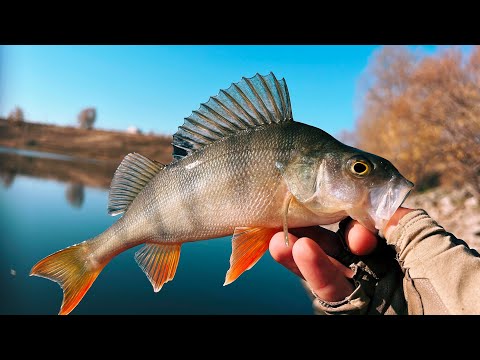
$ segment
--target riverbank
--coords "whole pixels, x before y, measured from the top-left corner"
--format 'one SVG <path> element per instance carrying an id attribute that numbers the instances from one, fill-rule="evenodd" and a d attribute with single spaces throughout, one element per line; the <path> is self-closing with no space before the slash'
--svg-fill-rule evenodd
<path id="1" fill-rule="evenodd" d="M 415 208 L 422 208 L 435 220 L 448 231 L 452 233 L 457 237 L 465 241 L 469 246 L 474 248 L 480 252 L 480 203 L 466 188 L 452 189 L 447 189 L 438 187 L 425 192 L 413 194 L 406 199 L 405 204 L 406 207 Z"/>
<path id="2" fill-rule="evenodd" d="M 95 129 L 89 130 L 66 126 L 61 126 L 28 122 L 12 122 L 0 117 L 0 146 L 12 148 L 60 154 L 87 159 L 94 159 L 107 161 L 120 162 L 124 156 L 131 152 L 136 152 L 166 164 L 172 161 L 172 137 L 165 135 L 154 135 L 132 134 L 124 132 Z"/>

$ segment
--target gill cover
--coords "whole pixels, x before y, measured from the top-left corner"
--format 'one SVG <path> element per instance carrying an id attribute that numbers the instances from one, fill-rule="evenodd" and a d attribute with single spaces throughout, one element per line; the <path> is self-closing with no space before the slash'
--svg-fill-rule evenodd
<path id="1" fill-rule="evenodd" d="M 346 191 L 349 186 L 345 179 L 338 178 L 338 172 L 332 171 L 337 165 L 337 161 L 331 156 L 323 154 L 323 156 L 301 155 L 296 157 L 288 164 L 277 162 L 276 165 L 280 172 L 289 190 L 296 199 L 310 210 L 318 214 L 337 214 L 350 208 L 352 203 L 357 200 Z"/>

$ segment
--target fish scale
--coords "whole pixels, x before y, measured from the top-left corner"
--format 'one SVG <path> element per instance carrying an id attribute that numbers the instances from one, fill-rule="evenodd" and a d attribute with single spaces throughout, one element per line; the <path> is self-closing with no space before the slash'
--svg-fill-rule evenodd
<path id="1" fill-rule="evenodd" d="M 224 285 L 234 282 L 244 271 L 251 269 L 267 250 L 271 236 L 282 230 L 288 247 L 288 228 L 331 224 L 350 216 L 373 231 L 380 230 L 403 201 L 413 185 L 387 160 L 343 144 L 322 130 L 293 120 L 287 86 L 284 79 L 278 81 L 272 73 L 266 76 L 257 75 L 239 82 L 220 92 L 188 117 L 173 137 L 173 162 L 167 166 L 136 153 L 128 154 L 120 164 L 113 177 L 109 195 L 108 212 L 112 215 L 122 215 L 117 222 L 96 237 L 53 254 L 36 263 L 30 274 L 57 281 L 65 292 L 59 314 L 68 314 L 76 307 L 107 263 L 118 254 L 138 245 L 144 245 L 134 256 L 156 292 L 174 278 L 183 244 L 192 242 L 233 235 L 230 262 Z"/>
<path id="2" fill-rule="evenodd" d="M 221 147 L 212 147 L 197 155 L 191 155 L 189 161 L 172 165 L 165 174 L 160 173 L 133 202 L 129 213 L 123 216 L 135 216 L 136 209 L 145 209 L 144 201 L 155 198 L 154 207 L 148 207 L 149 217 L 153 223 L 162 223 L 158 236 L 160 242 L 171 241 L 190 241 L 201 240 L 200 236 L 217 237 L 231 234 L 236 224 L 240 226 L 250 226 L 254 222 L 268 220 L 277 215 L 276 227 L 281 225 L 281 214 L 276 208 L 264 206 L 275 201 L 280 205 L 285 194 L 276 194 L 274 191 L 283 180 L 274 162 L 282 158 L 281 153 L 288 154 L 288 151 L 274 145 L 267 149 L 242 151 L 241 140 L 222 142 Z M 275 137 L 279 139 L 284 131 L 281 127 L 278 132 L 264 129 L 265 135 L 258 141 L 275 141 Z M 194 226 L 185 229 L 184 225 L 188 218 L 195 220 Z M 199 161 L 198 157 L 202 159 L 200 164 L 189 170 L 185 170 L 189 165 Z M 216 172 L 215 184 L 211 184 L 211 172 Z M 210 218 L 215 218 L 218 227 L 211 223 Z M 230 154 L 230 156 L 218 156 L 223 153 Z M 234 145 L 238 149 L 229 151 Z M 248 141 L 249 134 L 244 134 Z"/>

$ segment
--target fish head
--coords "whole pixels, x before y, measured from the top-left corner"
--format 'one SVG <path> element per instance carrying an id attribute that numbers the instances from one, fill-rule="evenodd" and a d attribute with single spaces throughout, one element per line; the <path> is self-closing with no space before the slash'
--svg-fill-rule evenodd
<path id="1" fill-rule="evenodd" d="M 408 196 L 413 188 L 414 184 L 403 176 L 390 161 L 379 156 L 361 151 L 344 160 L 343 172 L 345 176 L 349 176 L 352 187 L 350 189 L 350 195 L 357 200 L 346 211 L 349 216 L 358 221 L 367 228 L 373 232 L 377 230 L 381 232 L 395 212 L 402 204 Z"/>
<path id="2" fill-rule="evenodd" d="M 401 175 L 391 162 L 379 156 L 346 146 L 325 153 L 315 152 L 297 157 L 291 164 L 283 169 L 283 175 L 290 191 L 296 198 L 300 202 L 311 211 L 320 215 L 339 214 L 352 217 L 373 232 L 382 231 L 384 227 L 409 194 L 414 184 Z"/>

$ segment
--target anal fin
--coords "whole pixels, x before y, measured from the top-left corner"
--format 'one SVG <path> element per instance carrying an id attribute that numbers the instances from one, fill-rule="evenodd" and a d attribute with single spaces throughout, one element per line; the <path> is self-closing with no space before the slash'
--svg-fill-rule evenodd
<path id="1" fill-rule="evenodd" d="M 236 280 L 243 272 L 252 268 L 268 249 L 269 243 L 272 237 L 278 230 L 270 228 L 259 228 L 237 227 L 235 229 L 232 241 L 232 253 L 230 259 L 230 267 L 226 275 L 224 286 L 229 284 Z"/>
<path id="2" fill-rule="evenodd" d="M 135 253 L 135 259 L 136 261 L 151 283 L 155 292 L 159 292 L 164 284 L 174 278 L 179 260 L 181 244 L 147 244 Z"/>

